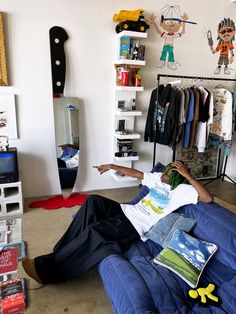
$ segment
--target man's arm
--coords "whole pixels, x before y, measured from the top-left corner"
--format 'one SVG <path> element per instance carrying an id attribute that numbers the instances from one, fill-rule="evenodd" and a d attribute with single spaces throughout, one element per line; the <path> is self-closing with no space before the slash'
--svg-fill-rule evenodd
<path id="1" fill-rule="evenodd" d="M 102 174 L 107 171 L 112 169 L 113 170 L 118 171 L 123 174 L 127 176 L 135 177 L 135 178 L 139 179 L 143 179 L 144 175 L 143 172 L 139 171 L 135 169 L 126 167 L 120 166 L 113 164 L 103 164 L 99 166 L 92 166 L 98 170 L 100 174 Z"/>
<path id="2" fill-rule="evenodd" d="M 199 197 L 199 200 L 203 202 L 209 203 L 213 201 L 213 197 L 212 196 L 206 188 L 198 181 L 193 178 L 190 174 L 187 167 L 181 162 L 180 161 L 176 161 L 174 162 L 173 163 L 173 167 L 174 165 L 176 171 L 177 171 L 184 177 L 188 180 L 191 185 L 195 188 L 198 193 Z"/>

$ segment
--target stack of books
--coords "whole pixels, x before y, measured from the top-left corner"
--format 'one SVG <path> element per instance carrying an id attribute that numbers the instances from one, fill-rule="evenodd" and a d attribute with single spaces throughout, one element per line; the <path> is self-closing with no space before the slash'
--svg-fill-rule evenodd
<path id="1" fill-rule="evenodd" d="M 17 278 L 18 265 L 18 261 L 22 260 L 26 255 L 26 242 L 22 240 L 21 227 L 21 218 L 12 218 L 10 219 L 0 220 L 0 313 L 5 314 L 24 313 L 25 308 L 27 303 L 26 282 L 26 278 Z"/>

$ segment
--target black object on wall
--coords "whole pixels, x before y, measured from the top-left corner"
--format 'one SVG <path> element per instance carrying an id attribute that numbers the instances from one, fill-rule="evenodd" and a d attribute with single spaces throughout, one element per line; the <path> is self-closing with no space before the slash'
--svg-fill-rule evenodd
<path id="1" fill-rule="evenodd" d="M 69 38 L 66 32 L 63 28 L 58 26 L 53 26 L 49 31 L 50 40 L 51 62 L 52 80 L 54 97 L 56 97 L 56 94 L 63 94 L 64 90 L 65 83 L 66 67 L 66 60 L 64 46 L 65 41 Z"/>

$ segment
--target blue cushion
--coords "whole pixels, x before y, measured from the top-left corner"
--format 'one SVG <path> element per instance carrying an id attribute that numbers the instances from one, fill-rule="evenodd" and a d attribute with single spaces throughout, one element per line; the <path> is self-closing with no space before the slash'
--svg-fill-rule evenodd
<path id="1" fill-rule="evenodd" d="M 167 247 L 162 250 L 154 259 L 155 263 L 166 267 L 174 272 L 178 275 L 193 288 L 197 287 L 199 279 L 207 263 L 212 256 L 216 251 L 218 247 L 213 243 L 208 242 L 197 239 L 189 235 L 181 230 L 176 230 L 172 238 Z"/>
<path id="2" fill-rule="evenodd" d="M 171 239 L 173 235 L 176 230 L 182 230 L 186 232 L 188 232 L 193 228 L 197 221 L 197 220 L 190 218 L 188 218 L 183 215 L 179 213 L 170 213 L 155 224 L 149 231 L 145 233 L 145 236 L 158 244 L 163 247 L 166 247 Z"/>

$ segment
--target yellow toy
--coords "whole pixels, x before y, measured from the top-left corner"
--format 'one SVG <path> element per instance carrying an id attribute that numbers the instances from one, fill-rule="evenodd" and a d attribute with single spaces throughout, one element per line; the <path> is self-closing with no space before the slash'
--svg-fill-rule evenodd
<path id="1" fill-rule="evenodd" d="M 116 26 L 116 32 L 118 33 L 124 30 L 136 31 L 141 32 L 145 32 L 149 27 L 149 26 L 145 21 L 143 14 L 144 10 L 142 9 L 139 9 L 131 11 L 125 10 L 120 10 L 119 14 L 114 14 L 113 19 L 113 21 L 120 23 Z"/>
<path id="2" fill-rule="evenodd" d="M 213 295 L 212 292 L 214 291 L 215 287 L 215 285 L 213 284 L 207 284 L 209 285 L 205 288 L 199 288 L 195 290 L 189 290 L 188 294 L 192 299 L 196 299 L 199 297 L 202 299 L 199 301 L 205 305 L 206 305 L 208 300 L 209 299 L 214 302 L 214 304 L 219 302 L 219 298 Z"/>

